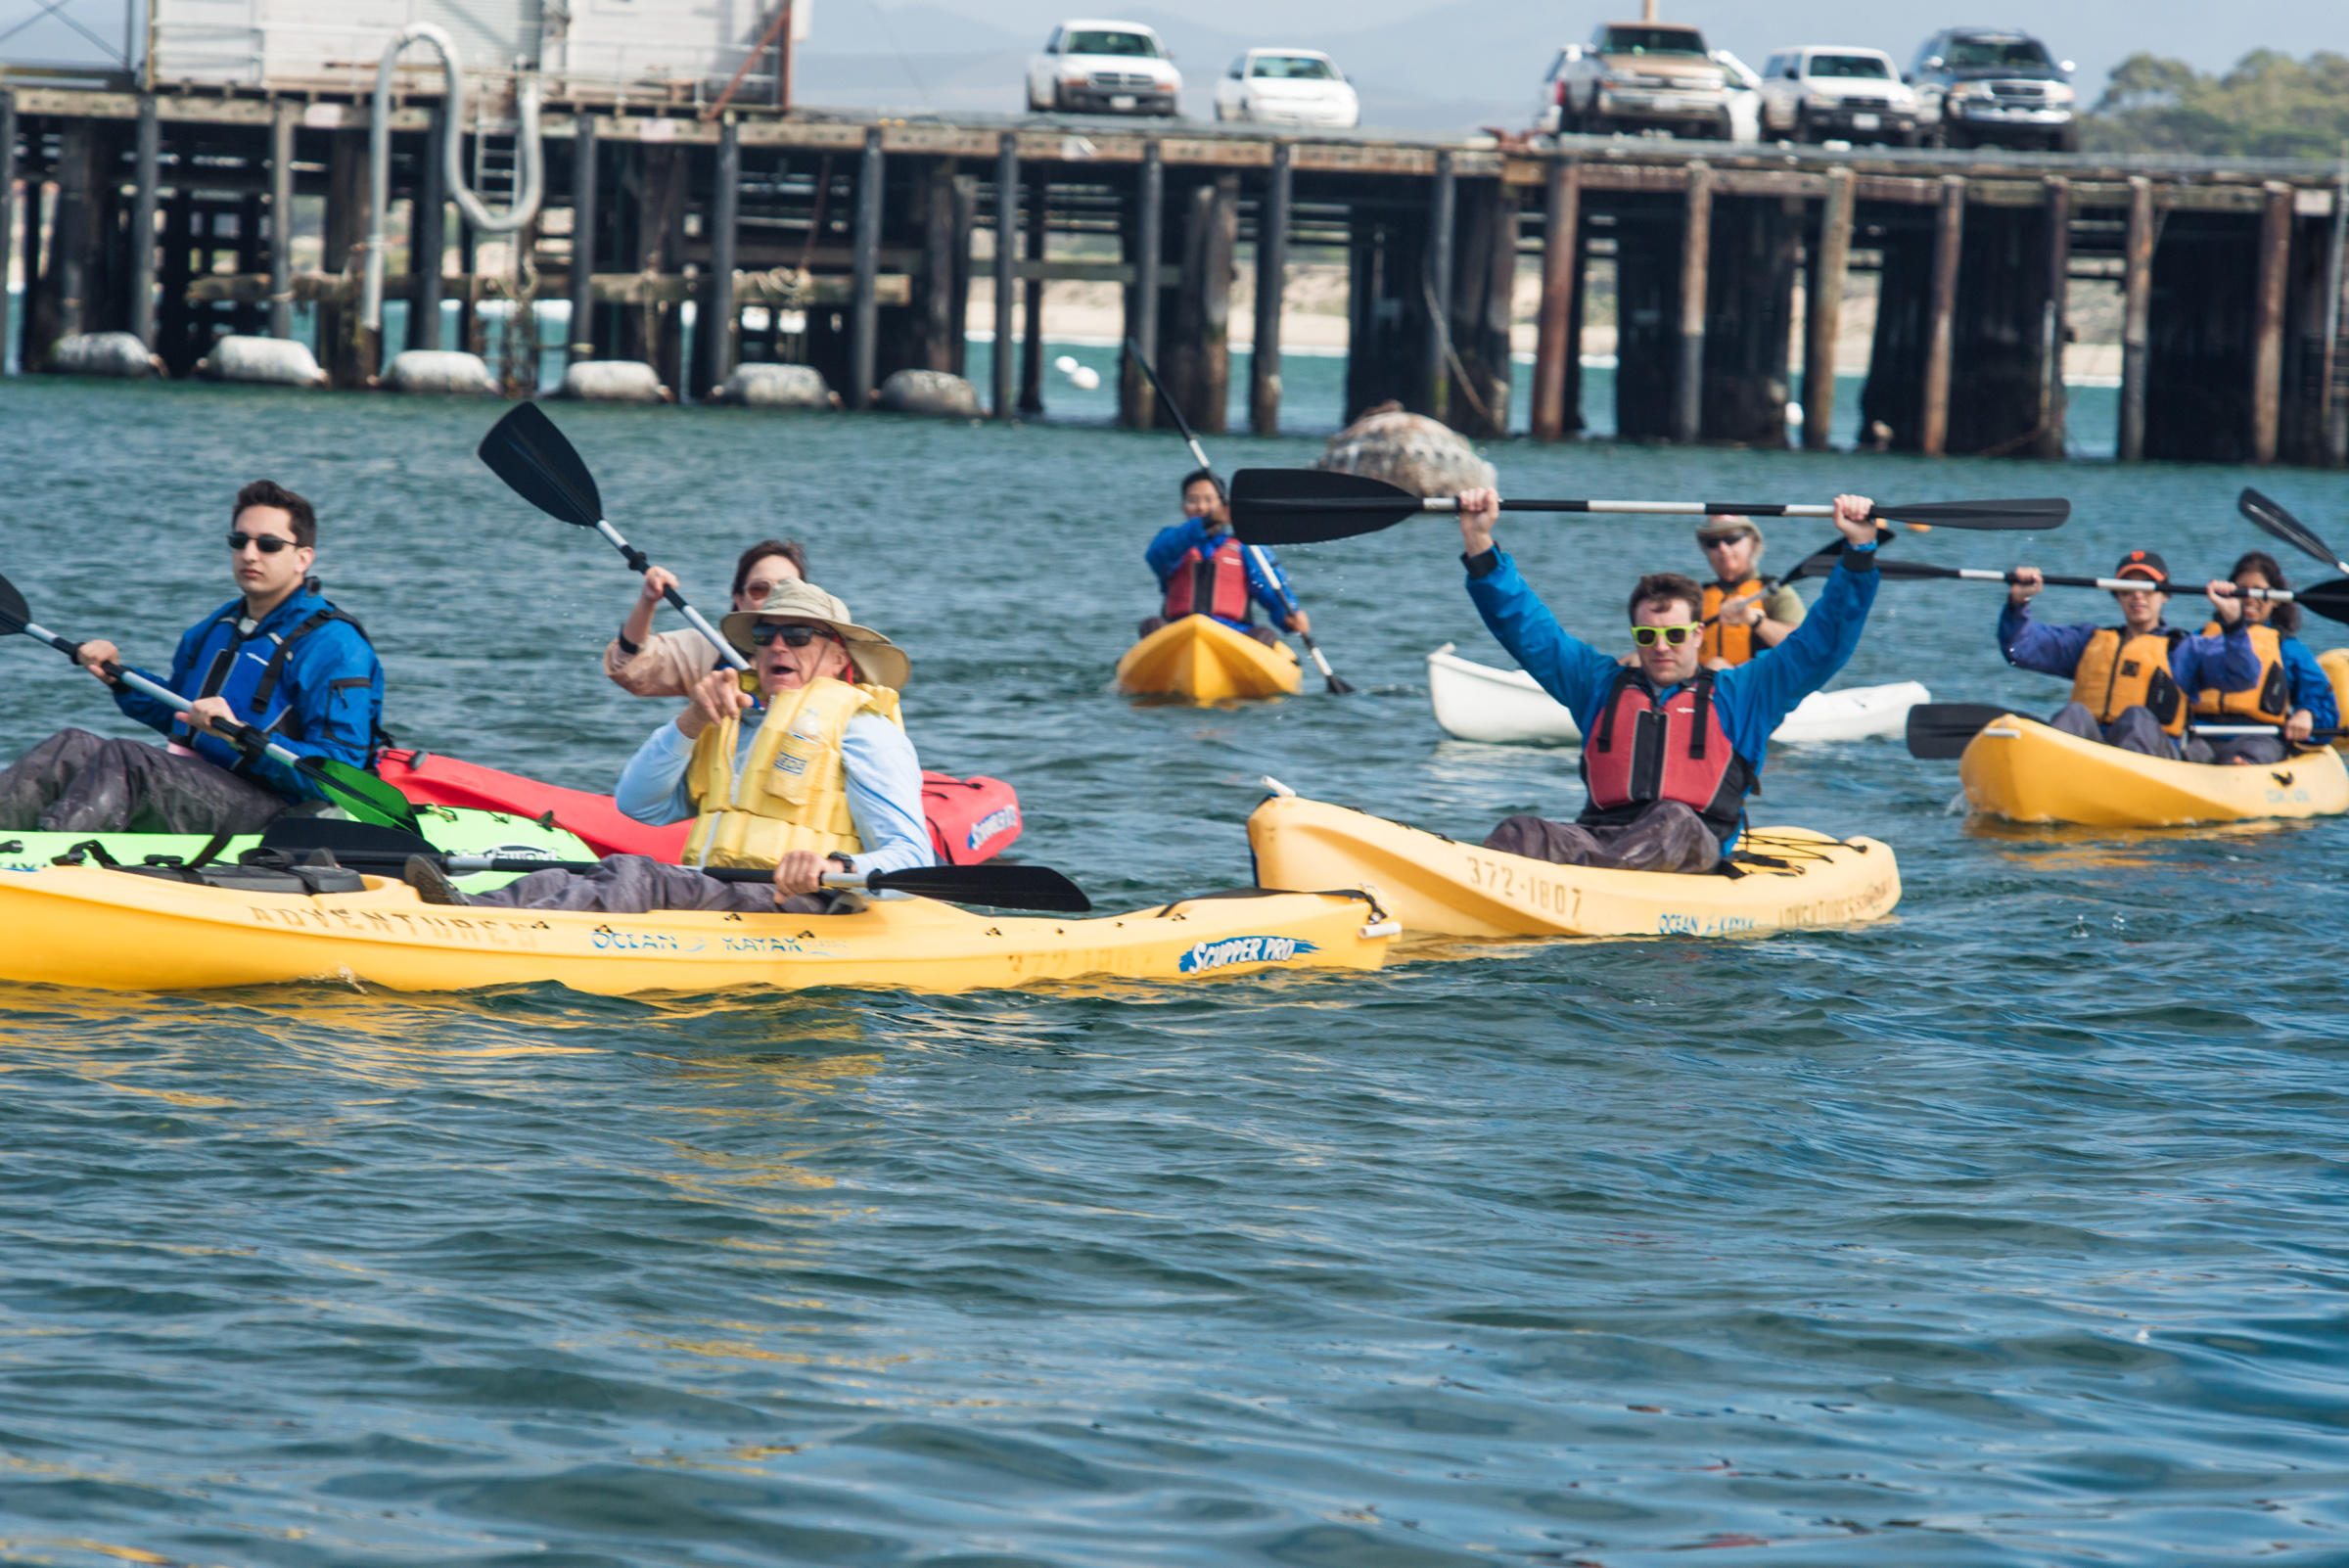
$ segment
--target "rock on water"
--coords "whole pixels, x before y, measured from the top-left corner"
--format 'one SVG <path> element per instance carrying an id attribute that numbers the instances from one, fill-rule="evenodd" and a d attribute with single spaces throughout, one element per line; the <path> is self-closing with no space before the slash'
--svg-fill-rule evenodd
<path id="1" fill-rule="evenodd" d="M 52 346 L 46 365 L 51 373 L 135 379 L 161 375 L 160 362 L 137 336 L 127 332 L 103 332 L 70 336 L 58 340 Z"/>
<path id="2" fill-rule="evenodd" d="M 647 403 L 671 400 L 671 391 L 660 383 L 652 365 L 639 361 L 583 361 L 568 366 L 556 396 L 585 400 Z"/>
<path id="3" fill-rule="evenodd" d="M 492 395 L 502 390 L 483 358 L 470 352 L 443 350 L 406 350 L 396 355 L 378 382 L 383 389 L 408 394 L 429 395 Z"/>
<path id="4" fill-rule="evenodd" d="M 1315 468 L 1374 478 L 1423 496 L 1456 494 L 1463 489 L 1496 484 L 1497 470 L 1478 455 L 1464 437 L 1429 417 L 1406 412 L 1392 403 L 1373 409 L 1330 438 L 1324 455 L 1313 464 Z"/>
<path id="5" fill-rule="evenodd" d="M 981 417 L 982 410 L 975 388 L 966 379 L 948 373 L 909 368 L 891 374 L 874 395 L 876 406 L 885 411 L 922 415 L 969 418 Z"/>
<path id="6" fill-rule="evenodd" d="M 220 338 L 196 367 L 198 374 L 213 380 L 236 383 L 323 389 L 330 381 L 307 346 L 291 340 L 234 335 Z"/>
<path id="7" fill-rule="evenodd" d="M 713 401 L 753 407 L 825 409 L 839 407 L 841 402 L 817 369 L 805 364 L 760 363 L 740 364 L 713 396 Z"/>

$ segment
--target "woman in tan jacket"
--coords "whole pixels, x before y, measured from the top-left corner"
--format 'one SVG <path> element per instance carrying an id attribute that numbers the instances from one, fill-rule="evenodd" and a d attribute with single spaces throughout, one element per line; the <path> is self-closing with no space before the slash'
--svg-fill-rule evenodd
<path id="1" fill-rule="evenodd" d="M 724 662 L 703 633 L 690 627 L 653 634 L 652 620 L 667 590 L 677 585 L 675 576 L 661 567 L 652 567 L 644 574 L 643 586 L 617 638 L 605 649 L 604 668 L 612 681 L 635 695 L 680 697 L 689 693 L 705 674 Z M 806 553 L 800 542 L 766 539 L 752 546 L 739 557 L 732 584 L 732 610 L 739 613 L 758 610 L 776 583 L 806 580 Z"/>

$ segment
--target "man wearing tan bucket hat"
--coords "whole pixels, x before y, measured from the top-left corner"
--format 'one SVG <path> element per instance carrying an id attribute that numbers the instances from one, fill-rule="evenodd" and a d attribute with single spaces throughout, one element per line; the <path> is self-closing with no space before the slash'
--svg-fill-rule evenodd
<path id="1" fill-rule="evenodd" d="M 1713 573 L 1698 613 L 1705 627 L 1700 662 L 1702 668 L 1724 669 L 1745 664 L 1756 655 L 1778 644 L 1804 622 L 1805 604 L 1791 586 L 1760 575 L 1758 569 L 1764 541 L 1761 529 L 1747 516 L 1714 513 L 1696 529 L 1696 540 Z"/>
<path id="2" fill-rule="evenodd" d="M 759 608 L 725 616 L 720 632 L 752 662 L 750 670 L 715 669 L 694 685 L 685 711 L 654 732 L 623 770 L 615 797 L 622 811 L 650 825 L 695 820 L 680 866 L 632 855 L 611 856 L 590 872 L 540 871 L 493 893 L 464 897 L 425 858 L 410 860 L 405 877 L 428 901 L 630 913 L 676 909 L 820 912 L 831 906 L 819 884 L 826 870 L 894 871 L 930 864 L 934 858 L 921 800 L 921 764 L 898 717 L 898 693 L 910 673 L 905 653 L 877 630 L 855 623 L 844 602 L 812 583 L 777 582 Z M 695 866 L 773 867 L 772 886 L 717 881 Z"/>

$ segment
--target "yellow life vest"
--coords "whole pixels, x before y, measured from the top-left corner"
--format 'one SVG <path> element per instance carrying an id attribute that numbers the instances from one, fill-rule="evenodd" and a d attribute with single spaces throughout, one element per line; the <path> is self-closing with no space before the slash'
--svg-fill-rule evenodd
<path id="1" fill-rule="evenodd" d="M 2088 707 L 2100 723 L 2111 723 L 2130 706 L 2145 706 L 2165 732 L 2177 737 L 2185 732 L 2188 707 L 2171 672 L 2170 658 L 2175 644 L 2185 633 L 2170 629 L 2133 635 L 2122 628 L 2100 628 L 2092 635 L 2076 667 L 2072 700 Z"/>
<path id="2" fill-rule="evenodd" d="M 1704 587 L 1699 616 L 1704 623 L 1700 656 L 1703 661 L 1725 661 L 1733 666 L 1749 662 L 1760 649 L 1752 625 L 1725 625 L 1719 619 L 1722 608 L 1728 600 L 1759 592 L 1764 587 L 1759 576 L 1750 576 L 1730 587 L 1715 582 Z"/>
<path id="3" fill-rule="evenodd" d="M 897 690 L 819 677 L 798 690 L 776 694 L 768 706 L 738 778 L 734 766 L 741 721 L 735 717 L 708 727 L 697 740 L 686 772 L 689 795 L 700 811 L 681 857 L 686 865 L 771 867 L 792 851 L 854 853 L 862 850 L 848 804 L 843 743 L 848 722 L 860 712 L 872 712 L 901 726 Z"/>
<path id="4" fill-rule="evenodd" d="M 2260 678 L 2248 689 L 2227 693 L 2211 687 L 2196 694 L 2191 713 L 2200 717 L 2227 716 L 2280 724 L 2288 719 L 2293 709 L 2288 676 L 2280 659 L 2281 635 L 2271 625 L 2257 624 L 2246 627 L 2250 643 L 2261 664 Z M 2221 635 L 2226 628 L 2214 621 L 2203 627 L 2203 636 Z"/>

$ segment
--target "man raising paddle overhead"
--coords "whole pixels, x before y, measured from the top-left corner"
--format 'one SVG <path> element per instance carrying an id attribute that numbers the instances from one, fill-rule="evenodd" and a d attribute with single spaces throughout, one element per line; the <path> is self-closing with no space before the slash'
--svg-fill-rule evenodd
<path id="1" fill-rule="evenodd" d="M 379 729 L 384 694 L 384 671 L 359 623 L 324 598 L 306 576 L 315 557 L 317 527 L 313 505 L 299 495 L 266 480 L 248 484 L 236 496 L 227 539 L 238 597 L 197 623 L 179 639 L 166 687 L 195 695 L 185 711 L 132 689 L 107 670 L 121 660 L 113 641 L 81 643 L 75 660 L 111 690 L 121 713 L 166 735 L 168 748 L 66 728 L 0 773 L 0 829 L 30 831 L 130 831 L 186 834 L 253 833 L 297 804 L 328 798 L 318 782 L 270 758 L 253 755 L 202 724 L 250 723 L 298 757 L 367 767 Z"/>
<path id="2" fill-rule="evenodd" d="M 1458 502 L 1469 593 L 1496 638 L 1547 692 L 1571 710 L 1585 737 L 1581 767 L 1589 802 L 1572 825 L 1524 814 L 1504 820 L 1485 842 L 1490 849 L 1558 863 L 1663 872 L 1705 872 L 1716 866 L 1741 830 L 1744 797 L 1756 788 L 1772 732 L 1802 699 L 1822 686 L 1851 658 L 1876 592 L 1876 529 L 1868 498 L 1841 494 L 1834 502 L 1835 522 L 1846 540 L 1840 563 L 1808 618 L 1775 646 L 1729 669 L 1702 669 L 1702 589 L 1681 574 L 1650 574 L 1634 586 L 1628 604 L 1635 661 L 1632 666 L 1565 632 L 1492 537 L 1501 499 L 1493 488 L 1463 491 Z"/>

